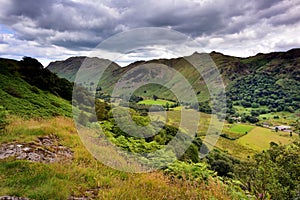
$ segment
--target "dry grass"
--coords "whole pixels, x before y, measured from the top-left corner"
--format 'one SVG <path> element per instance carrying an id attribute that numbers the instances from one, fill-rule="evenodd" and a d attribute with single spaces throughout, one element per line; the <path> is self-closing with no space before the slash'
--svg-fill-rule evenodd
<path id="1" fill-rule="evenodd" d="M 207 183 L 200 183 L 178 180 L 171 180 L 161 172 L 138 174 L 129 173 L 115 170 L 102 164 L 92 156 L 82 143 L 78 135 L 72 119 L 60 117 L 44 120 L 30 120 L 26 121 L 15 117 L 10 117 L 10 123 L 1 136 L 1 143 L 6 142 L 20 141 L 24 142 L 33 141 L 39 136 L 52 134 L 57 135 L 60 139 L 60 143 L 71 148 L 74 152 L 74 158 L 72 163 L 39 164 L 26 161 L 16 161 L 12 159 L 4 161 L 0 161 L 0 187 L 0 195 L 6 195 L 23 196 L 35 199 L 67 199 L 70 195 L 78 197 L 89 196 L 100 199 L 233 199 L 223 184 L 212 180 Z M 111 153 L 110 150 L 103 147 L 103 153 Z M 94 189 L 94 194 L 87 193 L 90 189 Z M 32 182 L 32 174 L 35 178 Z"/>

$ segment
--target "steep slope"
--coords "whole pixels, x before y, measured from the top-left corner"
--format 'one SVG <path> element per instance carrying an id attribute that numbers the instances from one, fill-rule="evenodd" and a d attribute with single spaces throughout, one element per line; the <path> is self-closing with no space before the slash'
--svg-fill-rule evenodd
<path id="1" fill-rule="evenodd" d="M 0 59 L 0 105 L 2 106 L 2 110 L 5 110 L 10 113 L 25 117 L 47 117 L 61 115 L 66 116 L 70 116 L 71 112 L 71 106 L 69 101 L 71 98 L 72 88 L 72 84 L 65 79 L 61 79 L 46 69 L 44 69 L 40 63 L 34 59 L 29 58 L 25 58 L 21 61 L 18 61 L 6 59 Z"/>
<path id="2" fill-rule="evenodd" d="M 60 77 L 68 79 L 69 81 L 74 82 L 76 77 L 76 74 L 81 66 L 83 65 L 88 68 L 90 72 L 93 72 L 96 68 L 103 67 L 103 68 L 108 66 L 108 68 L 110 72 L 110 77 L 114 71 L 120 69 L 121 67 L 115 63 L 110 61 L 106 59 L 95 58 L 91 58 L 82 56 L 80 57 L 71 57 L 66 60 L 62 61 L 58 61 L 52 62 L 47 66 L 47 70 L 48 69 L 59 76 Z M 94 74 L 92 73 L 88 74 L 87 75 L 87 76 L 91 76 Z"/>
<path id="3" fill-rule="evenodd" d="M 231 82 L 227 89 L 229 98 L 237 105 L 241 105 L 244 107 L 258 108 L 260 106 L 268 106 L 263 112 L 278 112 L 283 111 L 294 112 L 300 108 L 300 98 L 299 94 L 300 86 L 299 82 L 300 74 L 300 49 L 293 49 L 287 52 L 278 52 L 267 54 L 259 54 L 253 57 L 241 59 L 241 62 L 248 66 L 252 72 L 247 75 L 242 76 Z"/>

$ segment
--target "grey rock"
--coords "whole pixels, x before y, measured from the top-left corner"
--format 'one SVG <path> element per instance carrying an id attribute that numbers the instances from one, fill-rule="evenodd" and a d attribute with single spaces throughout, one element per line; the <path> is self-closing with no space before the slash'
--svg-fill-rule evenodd
<path id="1" fill-rule="evenodd" d="M 20 197 L 5 196 L 1 196 L 0 199 L 1 200 L 30 200 L 28 198 Z"/>
<path id="2" fill-rule="evenodd" d="M 51 163 L 55 162 L 71 160 L 73 157 L 73 153 L 70 149 L 59 144 L 59 139 L 55 136 L 51 135 L 49 136 L 41 137 L 35 142 L 28 143 L 24 143 L 4 144 L 0 145 L 0 160 L 5 159 L 10 157 L 14 157 L 17 159 L 25 160 L 29 160 L 34 162 Z"/>

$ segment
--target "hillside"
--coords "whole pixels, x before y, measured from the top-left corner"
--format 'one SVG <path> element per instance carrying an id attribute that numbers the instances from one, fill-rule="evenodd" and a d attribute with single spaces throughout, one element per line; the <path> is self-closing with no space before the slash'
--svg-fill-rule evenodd
<path id="1" fill-rule="evenodd" d="M 13 199 L 17 197 L 21 199 L 132 199 L 235 199 L 246 196 L 231 185 L 224 184 L 209 167 L 206 163 L 186 163 L 182 161 L 175 162 L 167 171 L 158 171 L 146 174 L 136 174 L 121 172 L 105 166 L 93 157 L 83 145 L 77 133 L 73 120 L 67 117 L 71 115 L 71 106 L 67 95 L 64 100 L 60 95 L 68 94 L 72 85 L 67 81 L 58 77 L 42 67 L 37 60 L 30 58 L 25 58 L 21 61 L 5 59 L 0 60 L 1 69 L 0 78 L 1 89 L 0 94 L 0 136 L 0 199 Z M 117 132 L 112 121 L 107 120 L 104 124 L 112 125 L 113 131 L 108 133 L 114 135 L 116 144 L 126 147 L 128 141 L 125 140 L 122 131 Z M 136 151 L 144 150 L 146 146 L 151 152 L 155 142 L 148 143 L 143 140 L 130 140 L 133 145 L 130 149 Z M 167 126 L 160 137 L 161 143 L 164 136 L 166 141 L 170 138 L 169 131 L 176 131 L 176 129 Z M 137 114 L 136 119 L 145 120 Z"/>
<path id="2" fill-rule="evenodd" d="M 214 52 L 210 53 L 211 57 L 216 64 L 223 78 L 225 84 L 229 86 L 233 83 L 234 80 L 241 79 L 249 75 L 260 74 L 265 74 L 274 77 L 276 81 L 284 80 L 288 79 L 288 86 L 289 84 L 299 80 L 300 76 L 300 59 L 299 55 L 300 49 L 293 49 L 287 52 L 281 52 L 265 54 L 259 54 L 255 56 L 246 58 L 241 58 L 224 55 L 220 53 Z M 208 99 L 208 91 L 200 75 L 185 58 L 178 58 L 174 59 L 163 59 L 148 61 L 139 61 L 122 68 L 115 63 L 111 63 L 113 67 L 109 67 L 105 76 L 100 80 L 99 85 L 104 93 L 111 93 L 114 84 L 128 71 L 144 64 L 155 63 L 160 63 L 171 67 L 178 71 L 187 79 L 194 89 L 197 94 L 199 101 L 203 101 Z M 68 80 L 73 81 L 78 70 L 86 57 L 73 57 L 63 61 L 52 62 L 47 68 L 61 77 L 67 78 Z M 156 85 L 145 86 L 135 93 L 139 96 L 143 96 L 150 97 L 157 93 L 162 98 L 175 100 L 174 96 L 163 87 Z M 95 65 L 103 65 L 104 60 L 95 58 L 87 58 L 96 60 Z"/>
<path id="3" fill-rule="evenodd" d="M 1 110 L 4 110 L 10 114 L 17 115 L 27 118 L 38 117 L 69 116 L 71 116 L 71 107 L 70 102 L 72 95 L 72 84 L 65 79 L 61 79 L 46 69 L 36 60 L 31 58 L 25 57 L 22 61 L 18 61 L 6 59 L 0 59 L 0 100 Z"/>
<path id="4" fill-rule="evenodd" d="M 211 115 L 202 113 L 200 129 L 190 146 L 177 161 L 157 171 L 146 174 L 136 174 L 123 172 L 107 167 L 93 157 L 88 150 L 90 146 L 83 146 L 73 121 L 65 116 L 70 116 L 71 110 L 70 99 L 72 84 L 65 79 L 61 79 L 43 67 L 37 60 L 30 58 L 25 58 L 21 61 L 17 61 L 5 59 L 1 59 L 1 82 L 0 135 L 0 195 L 27 197 L 31 199 L 248 199 L 254 199 L 260 195 L 274 199 L 281 199 L 298 197 L 299 173 L 299 143 L 296 136 L 291 137 L 281 132 L 275 134 L 270 130 L 263 128 L 256 128 L 252 125 L 228 126 L 224 130 L 229 137 L 237 137 L 237 142 L 230 142 L 225 137 L 221 137 L 216 147 L 204 160 L 199 157 L 200 147 L 205 147 L 201 141 Z M 173 139 L 178 131 L 182 132 L 181 140 L 185 141 L 190 137 L 187 132 L 178 130 L 177 125 L 180 121 L 180 111 L 168 110 L 168 123 L 154 136 L 143 138 L 135 137 L 118 127 L 112 115 L 114 107 L 101 100 L 88 99 L 90 95 L 86 95 L 83 102 L 76 102 L 77 106 L 83 108 L 78 117 L 81 124 L 85 124 L 89 131 L 100 125 L 105 130 L 90 138 L 91 147 L 99 142 L 104 135 L 115 145 L 126 151 L 134 153 L 142 153 L 141 165 L 153 162 L 159 167 L 164 161 L 147 154 L 161 149 Z M 101 60 L 102 66 L 110 65 L 102 81 L 106 81 L 107 92 L 117 78 L 131 68 L 135 68 L 138 63 L 133 64 L 125 68 L 121 68 L 107 60 Z M 159 62 L 175 66 L 188 76 L 192 76 L 192 70 L 183 58 L 168 60 L 162 58 Z M 130 114 L 135 123 L 141 126 L 148 126 L 150 118 L 137 110 L 131 109 Z M 106 155 L 110 155 L 114 162 L 129 162 L 125 159 L 115 156 L 114 151 L 105 145 L 97 146 Z M 215 53 L 219 63 L 232 62 L 239 66 L 242 61 Z M 252 76 L 250 69 L 239 71 L 245 78 L 244 83 L 232 88 L 246 85 Z M 173 156 L 176 151 L 177 146 L 172 146 L 173 151 L 165 152 L 163 159 L 167 160 Z M 94 112 L 83 104 L 95 103 L 96 119 L 89 113 Z M 243 80 L 239 78 L 230 77 L 226 80 L 231 84 Z M 120 118 L 125 125 L 128 121 L 128 117 L 120 112 Z M 232 156 L 235 151 L 242 152 L 242 160 Z M 158 99 L 159 103 L 173 105 L 172 101 Z M 263 137 L 269 139 L 256 144 L 256 139 Z M 162 88 L 148 87 L 149 91 L 156 92 Z M 223 73 L 228 73 L 231 69 L 228 65 Z M 135 128 L 128 124 L 127 128 L 132 132 Z M 249 144 L 256 150 L 249 153 Z M 99 62 L 99 59 L 92 59 L 89 63 Z M 145 100 L 150 106 L 155 101 Z M 293 81 L 297 74 L 289 77 Z M 87 76 L 92 77 L 96 75 L 91 73 Z M 194 78 L 191 83 L 197 84 Z M 269 141 L 275 141 L 270 146 Z M 278 145 L 282 140 L 284 145 Z M 88 131 L 84 133 L 89 137 Z M 264 135 L 259 134 L 264 131 Z"/>

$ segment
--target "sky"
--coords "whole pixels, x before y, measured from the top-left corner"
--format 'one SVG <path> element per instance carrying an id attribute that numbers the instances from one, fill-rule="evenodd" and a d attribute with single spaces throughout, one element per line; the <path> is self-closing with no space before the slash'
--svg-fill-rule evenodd
<path id="1" fill-rule="evenodd" d="M 164 28 L 177 31 L 191 38 L 199 44 L 199 48 L 207 52 L 215 51 L 229 55 L 243 57 L 252 56 L 258 53 L 266 53 L 276 51 L 283 51 L 300 47 L 300 0 L 159 0 L 55 0 L 0 0 L 0 57 L 20 59 L 24 56 L 30 56 L 38 59 L 46 67 L 50 61 L 65 59 L 72 56 L 88 56 L 95 47 L 114 35 L 137 28 L 154 27 Z M 150 52 L 142 51 L 135 57 L 131 57 L 131 61 L 138 59 L 144 59 Z M 156 56 L 165 57 L 171 56 L 166 52 L 159 52 Z M 161 36 L 155 33 L 149 40 L 159 40 Z"/>

